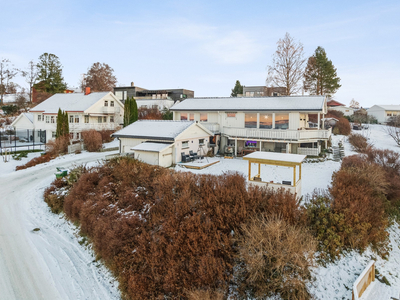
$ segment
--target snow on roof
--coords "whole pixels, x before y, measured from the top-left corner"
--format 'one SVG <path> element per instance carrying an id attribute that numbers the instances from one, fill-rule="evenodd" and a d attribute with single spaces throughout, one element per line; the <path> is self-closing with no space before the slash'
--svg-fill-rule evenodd
<path id="1" fill-rule="evenodd" d="M 119 131 L 111 135 L 117 137 L 149 138 L 155 139 L 170 140 L 174 140 L 177 136 L 194 123 L 194 121 L 180 121 L 144 120 L 140 120 L 133 123 Z"/>
<path id="2" fill-rule="evenodd" d="M 34 117 L 32 113 L 23 113 L 29 120 L 30 121 L 33 123 L 33 121 Z"/>
<path id="3" fill-rule="evenodd" d="M 265 152 L 256 151 L 245 156 L 243 158 L 247 160 L 255 159 L 270 160 L 284 162 L 301 163 L 306 157 L 306 155 L 292 154 L 285 153 Z"/>
<path id="4" fill-rule="evenodd" d="M 135 146 L 136 147 L 131 148 L 131 150 L 143 151 L 154 152 L 160 152 L 168 147 L 172 145 L 173 144 L 159 143 L 146 142 Z"/>
<path id="5" fill-rule="evenodd" d="M 31 110 L 32 112 L 37 111 L 43 111 L 46 113 L 58 113 L 59 108 L 64 111 L 84 111 L 90 107 L 111 92 L 94 92 L 84 96 L 84 93 L 62 93 L 56 94 L 39 104 Z"/>
<path id="6" fill-rule="evenodd" d="M 375 105 L 382 108 L 385 110 L 394 111 L 400 110 L 400 105 Z"/>
<path id="7" fill-rule="evenodd" d="M 173 111 L 290 111 L 294 110 L 299 111 L 319 111 L 323 110 L 325 100 L 325 96 L 288 96 L 284 97 L 237 97 L 215 98 L 190 98 L 174 105 L 171 109 Z"/>

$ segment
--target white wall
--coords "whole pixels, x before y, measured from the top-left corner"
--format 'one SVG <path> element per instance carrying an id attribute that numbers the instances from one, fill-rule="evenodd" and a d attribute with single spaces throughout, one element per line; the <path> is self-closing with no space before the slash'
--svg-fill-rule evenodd
<path id="1" fill-rule="evenodd" d="M 336 106 L 334 107 L 330 107 L 327 109 L 332 110 L 339 111 L 343 113 L 345 117 L 346 116 L 350 116 L 354 114 L 354 109 L 350 107 L 342 106 Z"/>
<path id="2" fill-rule="evenodd" d="M 26 116 L 21 114 L 21 116 L 15 124 L 14 122 L 14 127 L 18 129 L 34 129 L 33 124 Z"/>
<path id="3" fill-rule="evenodd" d="M 375 105 L 373 106 L 367 110 L 368 115 L 374 116 L 377 119 L 378 123 L 386 123 L 390 117 L 387 117 L 387 112 L 382 107 Z"/>

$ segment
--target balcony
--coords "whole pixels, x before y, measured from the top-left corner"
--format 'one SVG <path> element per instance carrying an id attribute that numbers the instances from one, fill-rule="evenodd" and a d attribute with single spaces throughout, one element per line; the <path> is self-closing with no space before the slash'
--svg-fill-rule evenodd
<path id="1" fill-rule="evenodd" d="M 119 113 L 120 109 L 120 107 L 104 106 L 102 108 L 102 113 L 106 114 L 110 114 Z"/>
<path id="2" fill-rule="evenodd" d="M 222 132 L 224 134 L 233 137 L 237 137 L 251 139 L 279 140 L 292 141 L 303 141 L 311 140 L 328 139 L 331 135 L 331 129 L 325 130 L 308 130 L 304 129 L 300 130 L 290 130 L 268 129 L 246 128 L 235 128 L 223 127 Z"/>
<path id="3" fill-rule="evenodd" d="M 198 123 L 202 125 L 213 133 L 216 134 L 214 133 L 219 133 L 220 131 L 220 125 L 218 123 L 214 123 L 200 122 L 201 123 Z"/>

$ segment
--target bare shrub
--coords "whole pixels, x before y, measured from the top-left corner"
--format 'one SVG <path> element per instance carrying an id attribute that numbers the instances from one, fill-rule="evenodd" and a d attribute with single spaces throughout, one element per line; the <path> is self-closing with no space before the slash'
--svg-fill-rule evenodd
<path id="1" fill-rule="evenodd" d="M 101 133 L 93 129 L 92 130 L 88 130 L 82 131 L 82 137 L 86 150 L 90 152 L 95 152 L 99 151 L 102 147 L 102 137 Z"/>
<path id="2" fill-rule="evenodd" d="M 365 153 L 368 147 L 370 147 L 370 145 L 367 140 L 367 138 L 360 134 L 357 134 L 353 133 L 349 135 L 348 140 L 349 142 L 352 146 L 353 150 L 359 153 Z"/>
<path id="3" fill-rule="evenodd" d="M 344 117 L 344 113 L 340 111 L 331 109 L 332 110 L 328 110 L 328 112 L 326 116 L 328 118 L 334 118 L 339 119 Z"/>
<path id="4" fill-rule="evenodd" d="M 113 136 L 112 138 L 111 135 L 111 134 L 115 132 L 115 130 L 111 130 L 103 129 L 99 131 L 100 135 L 101 133 L 102 143 L 108 143 L 114 140 Z"/>
<path id="5" fill-rule="evenodd" d="M 393 126 L 389 125 L 385 126 L 385 131 L 395 142 L 399 147 L 400 145 L 400 127 L 398 127 L 400 124 L 400 123 L 396 123 L 395 126 Z"/>
<path id="6" fill-rule="evenodd" d="M 68 153 L 68 149 L 69 141 L 70 139 L 68 135 L 65 135 L 49 141 L 46 145 L 46 152 L 50 154 L 52 157 L 56 157 L 56 156 Z"/>
<path id="7" fill-rule="evenodd" d="M 138 111 L 138 116 L 139 120 L 145 119 L 150 120 L 163 120 L 163 114 L 157 109 L 159 108 L 139 108 Z"/>
<path id="8" fill-rule="evenodd" d="M 50 208 L 52 212 L 57 214 L 63 211 L 64 199 L 65 197 L 64 192 L 66 187 L 68 187 L 68 183 L 65 178 L 60 178 L 52 182 L 51 186 L 46 189 L 44 193 L 44 200 L 48 205 Z"/>
<path id="9" fill-rule="evenodd" d="M 245 282 L 241 284 L 247 285 L 245 289 L 250 291 L 250 296 L 259 299 L 265 299 L 266 296 L 273 296 L 278 295 L 283 299 L 310 299 L 311 296 L 307 288 L 307 283 L 312 279 L 310 269 L 313 265 L 313 257 L 316 247 L 316 242 L 310 233 L 304 228 L 290 225 L 282 219 L 276 216 L 272 216 L 266 217 L 263 216 L 252 219 L 248 224 L 242 225 L 242 233 L 238 238 L 239 249 L 240 257 L 244 263 L 244 274 Z"/>
<path id="10" fill-rule="evenodd" d="M 52 159 L 53 159 L 53 155 L 52 157 L 50 154 L 47 154 L 34 158 L 25 164 L 20 166 L 18 166 L 16 167 L 16 171 L 26 169 L 30 167 L 32 167 L 36 165 L 48 162 Z"/>
<path id="11" fill-rule="evenodd" d="M 199 290 L 192 290 L 187 292 L 187 294 L 188 300 L 224 300 L 225 298 L 223 293 L 219 291 L 211 291 L 207 289 L 206 290 L 202 289 L 197 289 Z"/>
<path id="12" fill-rule="evenodd" d="M 339 120 L 335 126 L 335 130 L 337 127 L 338 133 L 338 134 L 345 135 L 349 135 L 351 133 L 351 129 L 349 121 L 346 118 L 342 117 L 344 118 L 339 118 Z"/>

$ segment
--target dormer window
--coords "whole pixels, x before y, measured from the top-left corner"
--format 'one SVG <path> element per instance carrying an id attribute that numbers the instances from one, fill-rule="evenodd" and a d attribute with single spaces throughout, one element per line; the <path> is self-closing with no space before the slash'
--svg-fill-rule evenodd
<path id="1" fill-rule="evenodd" d="M 104 106 L 108 106 L 108 101 L 106 101 L 108 100 L 104 101 Z"/>

